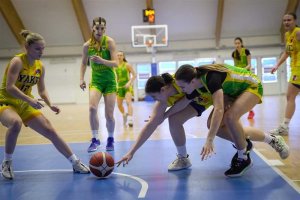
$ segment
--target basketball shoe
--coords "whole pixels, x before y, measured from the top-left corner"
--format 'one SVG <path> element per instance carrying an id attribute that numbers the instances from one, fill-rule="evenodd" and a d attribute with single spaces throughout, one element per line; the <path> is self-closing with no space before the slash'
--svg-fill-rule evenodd
<path id="1" fill-rule="evenodd" d="M 10 180 L 14 178 L 14 175 L 12 167 L 12 162 L 11 160 L 9 161 L 3 161 L 2 164 L 2 176 L 7 179 L 11 179 Z"/>
<path id="2" fill-rule="evenodd" d="M 288 135 L 289 129 L 290 128 L 286 126 L 281 124 L 281 126 L 280 124 L 277 128 L 270 131 L 269 132 L 270 134 L 275 135 L 284 135 L 282 136 Z"/>
<path id="3" fill-rule="evenodd" d="M 253 119 L 255 115 L 254 111 L 251 110 L 251 112 L 250 110 L 247 118 L 249 119 Z"/>
<path id="4" fill-rule="evenodd" d="M 95 138 L 92 138 L 91 143 L 87 151 L 90 152 L 92 152 L 97 151 L 97 150 L 100 145 L 100 140 Z"/>
<path id="5" fill-rule="evenodd" d="M 289 155 L 289 148 L 285 141 L 284 140 L 282 136 L 279 136 L 271 135 L 273 138 L 271 142 L 270 141 L 269 145 L 276 150 L 279 154 L 281 158 L 282 159 L 286 159 Z"/>
<path id="6" fill-rule="evenodd" d="M 249 155 L 247 155 L 247 159 L 240 159 L 240 158 L 233 160 L 233 164 L 232 162 L 230 169 L 226 170 L 224 174 L 229 177 L 239 177 L 243 175 L 252 165 L 252 161 Z"/>
<path id="7" fill-rule="evenodd" d="M 76 160 L 74 164 L 73 165 L 73 172 L 75 173 L 86 174 L 90 173 L 90 172 L 89 168 L 85 165 L 79 160 Z"/>
<path id="8" fill-rule="evenodd" d="M 182 157 L 181 155 L 177 154 L 177 158 L 168 166 L 168 171 L 175 171 L 179 170 L 186 169 L 192 166 L 191 161 L 190 163 L 189 155 L 185 156 L 187 157 Z"/>
<path id="9" fill-rule="evenodd" d="M 246 153 L 248 158 L 251 156 L 249 156 L 251 151 L 253 148 L 253 144 L 249 138 L 246 138 L 247 145 L 245 155 Z M 232 164 L 234 161 L 234 160 L 238 159 L 238 153 L 236 153 L 233 157 L 231 161 L 231 166 Z M 235 148 L 236 148 L 234 144 L 233 146 Z"/>
<path id="10" fill-rule="evenodd" d="M 114 138 L 112 137 L 108 137 L 107 140 L 106 150 L 109 151 L 114 151 Z"/>

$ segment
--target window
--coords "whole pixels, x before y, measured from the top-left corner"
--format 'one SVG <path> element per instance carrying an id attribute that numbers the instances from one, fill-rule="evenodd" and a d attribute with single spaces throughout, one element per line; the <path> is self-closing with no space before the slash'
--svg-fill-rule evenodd
<path id="1" fill-rule="evenodd" d="M 251 60 L 251 69 L 252 73 L 256 74 L 257 76 L 257 59 L 253 58 Z"/>
<path id="2" fill-rule="evenodd" d="M 198 58 L 200 59 L 196 59 L 196 66 L 198 66 L 208 64 L 213 64 L 215 62 L 215 58 Z"/>
<path id="3" fill-rule="evenodd" d="M 195 61 L 194 60 L 190 60 L 188 61 L 178 61 L 178 65 L 177 63 L 178 68 L 183 65 L 186 64 L 187 64 L 191 65 L 195 67 L 196 65 Z"/>
<path id="4" fill-rule="evenodd" d="M 224 64 L 228 64 L 229 65 L 234 66 L 234 62 L 233 59 L 225 59 L 224 62 Z"/>
<path id="5" fill-rule="evenodd" d="M 159 62 L 158 65 L 158 74 L 166 73 L 166 72 L 170 74 L 174 74 L 176 70 L 176 63 L 175 61 L 171 61 L 169 62 Z"/>
<path id="6" fill-rule="evenodd" d="M 271 70 L 274 66 L 276 63 L 276 57 L 270 57 L 266 58 L 262 58 L 261 60 L 262 66 L 262 82 L 265 83 L 272 83 L 277 82 L 277 73 L 271 74 Z"/>
<path id="7" fill-rule="evenodd" d="M 147 81 L 151 76 L 151 64 L 149 63 L 146 63 L 142 64 L 137 64 L 137 77 L 138 85 L 138 89 L 144 89 L 145 87 L 145 85 Z"/>

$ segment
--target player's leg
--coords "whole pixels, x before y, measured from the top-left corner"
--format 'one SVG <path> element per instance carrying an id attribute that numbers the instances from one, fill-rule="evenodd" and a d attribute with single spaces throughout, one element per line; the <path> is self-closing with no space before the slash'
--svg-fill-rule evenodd
<path id="1" fill-rule="evenodd" d="M 99 134 L 99 125 L 98 108 L 99 102 L 102 96 L 102 94 L 99 90 L 92 88 L 90 88 L 89 93 L 89 119 L 92 136 L 91 143 L 88 149 L 88 152 L 92 152 L 97 150 L 100 145 Z"/>
<path id="2" fill-rule="evenodd" d="M 123 125 L 125 126 L 127 123 L 127 113 L 126 113 L 124 108 L 123 103 L 124 98 L 119 96 L 118 94 L 117 97 L 117 104 L 118 108 L 122 115 L 123 119 Z"/>
<path id="3" fill-rule="evenodd" d="M 106 94 L 104 97 L 105 109 L 106 127 L 108 132 L 108 136 L 107 141 L 106 150 L 111 151 L 115 150 L 114 149 L 114 134 L 115 124 L 114 113 L 116 94 L 114 93 L 109 93 L 111 94 Z"/>
<path id="4" fill-rule="evenodd" d="M 288 135 L 289 129 L 289 124 L 294 114 L 296 107 L 296 98 L 298 94 L 300 91 L 300 85 L 289 83 L 288 85 L 287 96 L 286 94 L 287 103 L 285 113 L 285 117 L 283 121 L 277 128 L 270 131 L 271 134 L 278 135 Z"/>
<path id="5" fill-rule="evenodd" d="M 22 121 L 18 114 L 12 109 L 7 106 L 4 107 L 2 104 L 0 107 L 0 122 L 7 128 L 5 140 L 5 146 L 4 159 L 2 163 L 2 176 L 7 179 L 13 179 L 14 175 L 12 165 L 12 157 L 16 144 L 18 135 L 19 135 L 22 125 Z"/>
<path id="6" fill-rule="evenodd" d="M 73 171 L 76 173 L 89 173 L 89 169 L 83 164 L 71 150 L 70 148 L 64 141 L 57 133 L 51 124 L 49 120 L 44 117 L 45 116 L 41 114 L 32 118 L 28 121 L 26 123 L 28 126 L 45 137 L 51 141 L 59 152 L 63 155 L 72 163 L 73 167 Z"/>
<path id="7" fill-rule="evenodd" d="M 133 113 L 132 98 L 132 93 L 129 91 L 127 91 L 125 97 L 126 104 L 128 109 L 128 124 L 131 128 L 133 125 Z"/>
<path id="8" fill-rule="evenodd" d="M 240 117 L 246 113 L 253 108 L 256 104 L 260 102 L 260 98 L 256 95 L 250 92 L 245 92 L 239 96 L 231 106 L 224 114 L 223 120 L 225 125 L 230 133 L 237 149 L 238 157 L 237 159 L 234 159 L 230 169 L 225 172 L 225 175 L 231 177 L 241 176 L 252 164 L 251 159 L 247 150 L 247 144 L 245 135 L 244 130 L 242 125 L 239 121 Z"/>
<path id="9" fill-rule="evenodd" d="M 190 105 L 189 104 L 186 108 L 179 112 L 169 117 L 169 127 L 171 135 L 176 147 L 177 151 L 177 158 L 168 166 L 168 170 L 171 171 L 185 169 L 191 167 L 192 165 L 188 157 L 187 151 L 186 148 L 186 140 L 185 131 L 183 125 L 186 121 L 198 115 L 198 112 Z"/>

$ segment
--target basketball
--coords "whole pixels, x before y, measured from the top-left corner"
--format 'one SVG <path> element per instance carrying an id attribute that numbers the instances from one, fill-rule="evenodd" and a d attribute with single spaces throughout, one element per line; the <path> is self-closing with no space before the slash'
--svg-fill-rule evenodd
<path id="1" fill-rule="evenodd" d="M 104 178 L 111 174 L 114 168 L 114 160 L 112 156 L 109 153 L 105 152 L 98 152 L 93 155 L 92 156 L 89 162 L 89 167 L 91 172 L 96 176 L 102 178 Z"/>

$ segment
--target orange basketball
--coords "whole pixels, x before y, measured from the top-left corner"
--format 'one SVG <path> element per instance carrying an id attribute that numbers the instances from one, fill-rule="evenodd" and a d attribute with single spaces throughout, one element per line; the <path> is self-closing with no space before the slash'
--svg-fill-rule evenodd
<path id="1" fill-rule="evenodd" d="M 91 172 L 96 176 L 102 178 L 106 177 L 110 174 L 111 174 L 114 168 L 114 160 L 112 156 L 109 153 L 105 152 L 98 152 L 94 154 L 93 155 L 89 162 L 89 167 Z"/>

